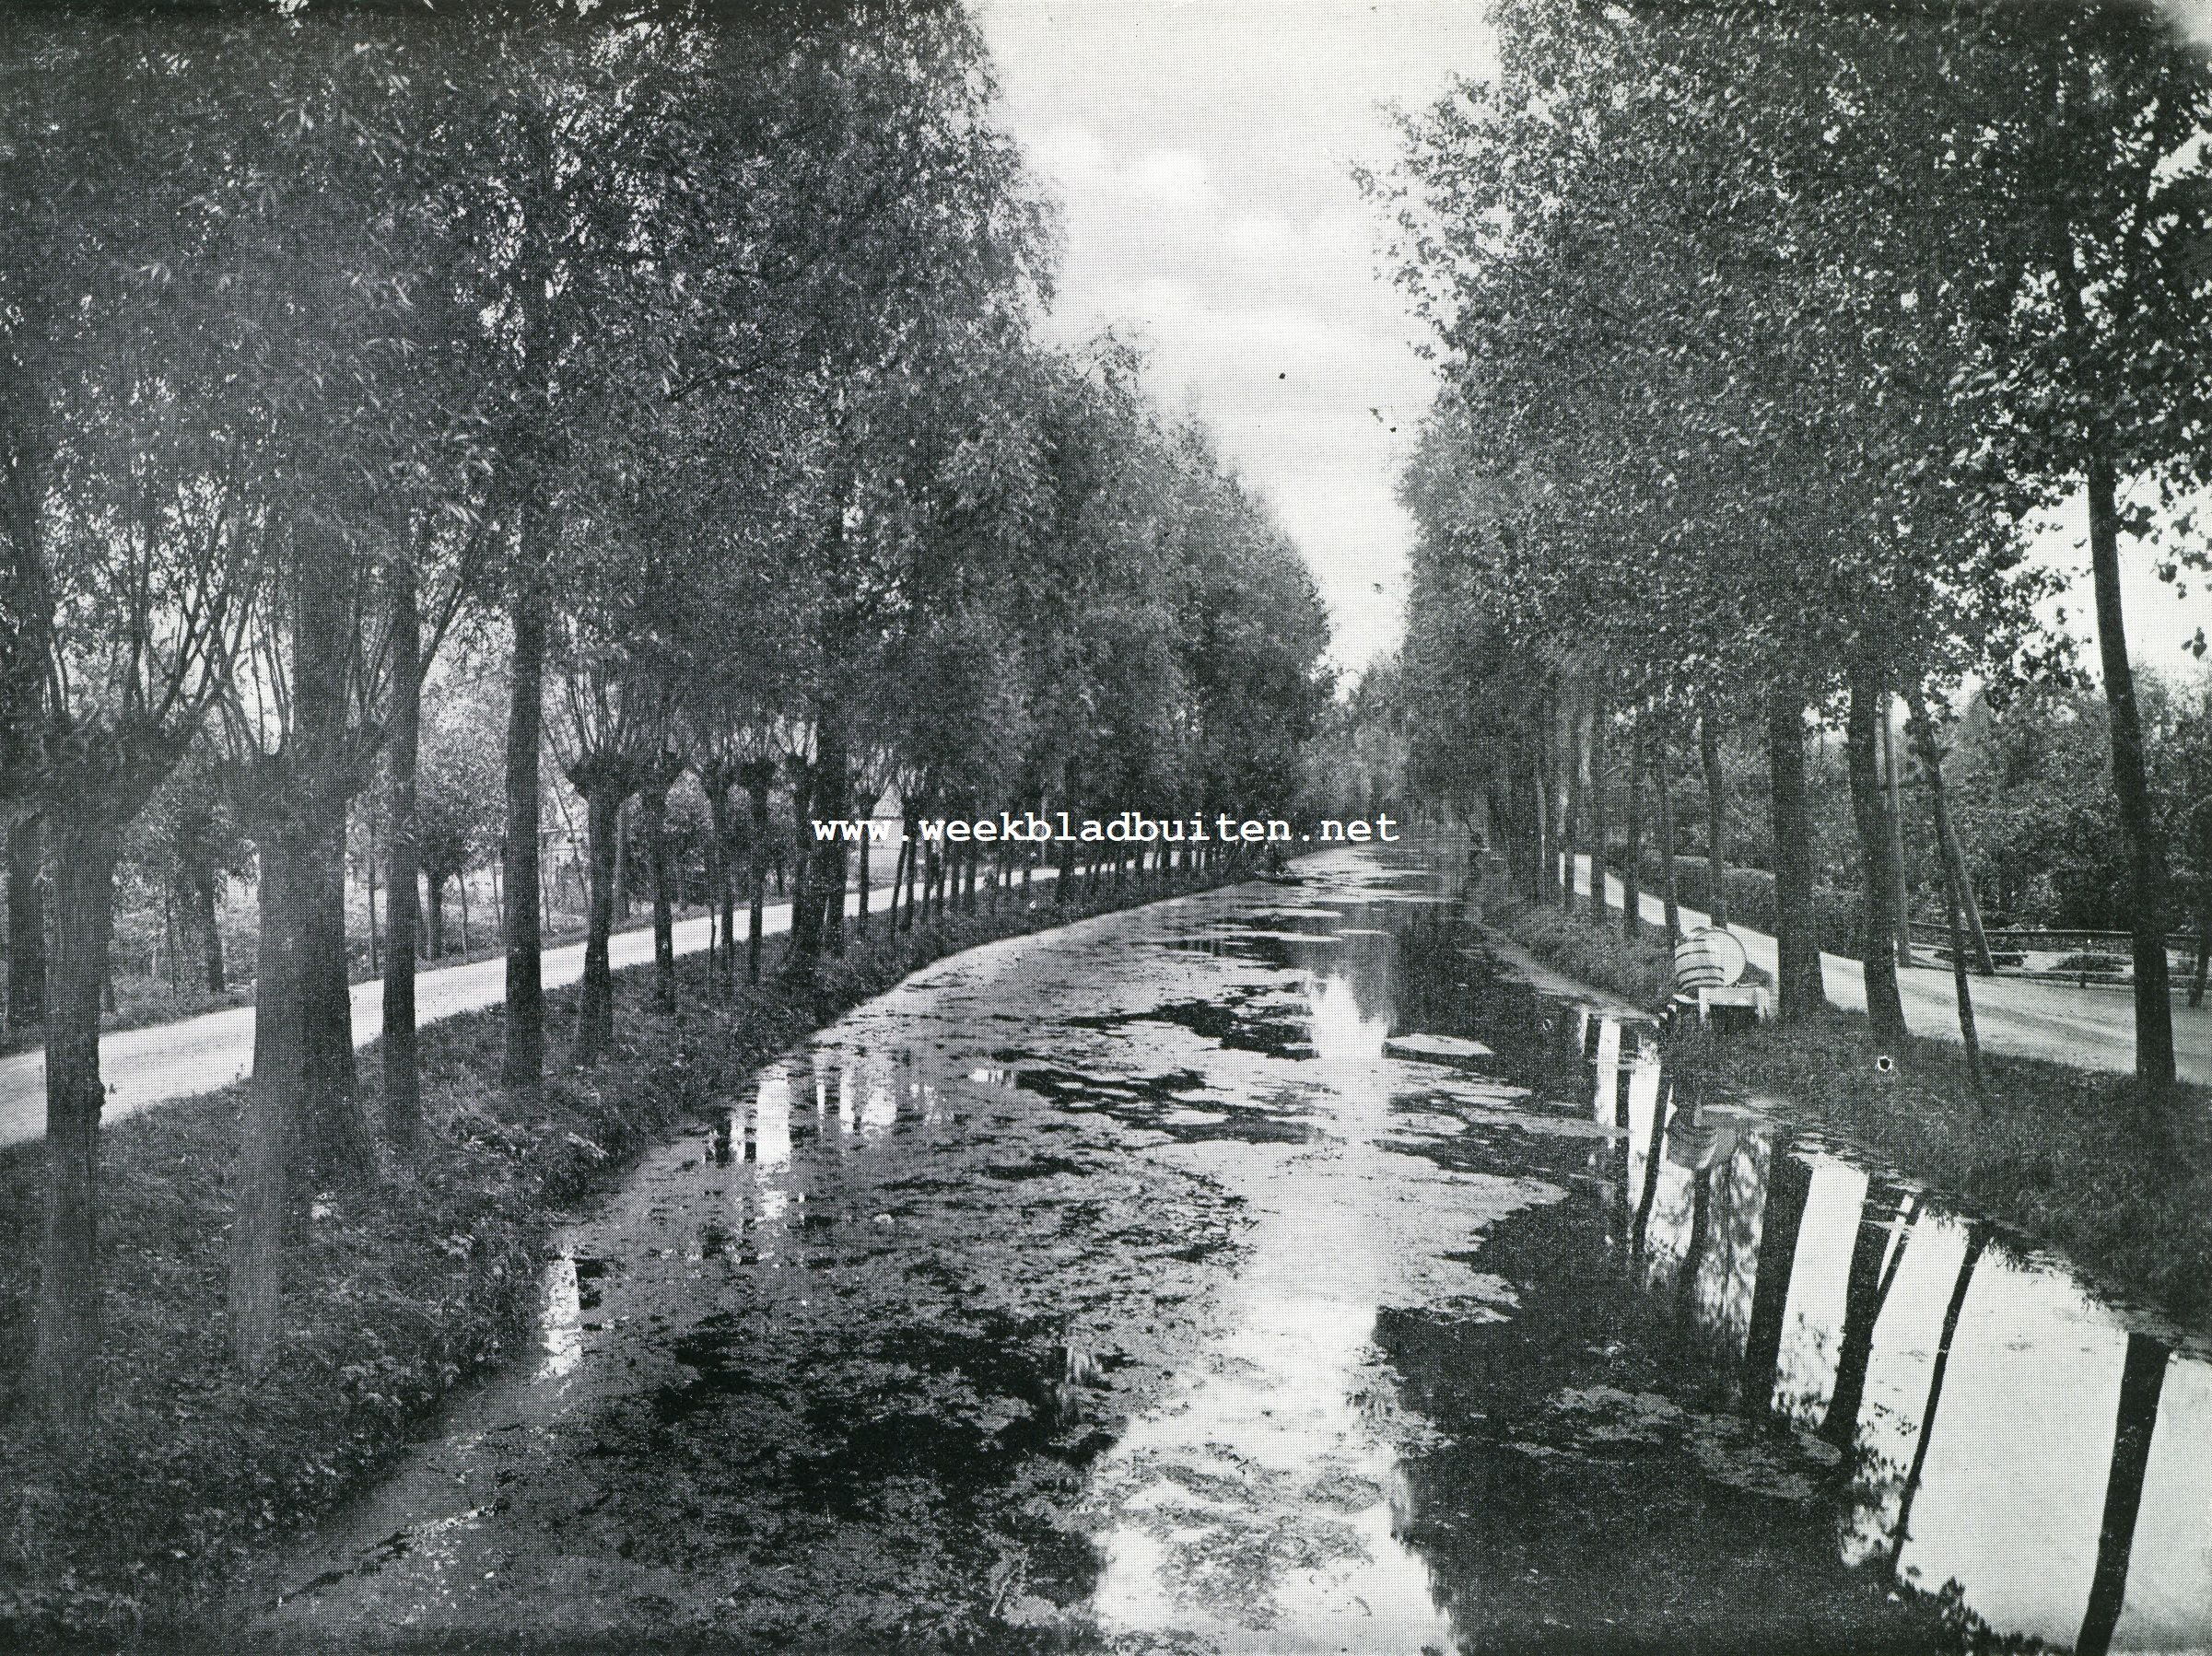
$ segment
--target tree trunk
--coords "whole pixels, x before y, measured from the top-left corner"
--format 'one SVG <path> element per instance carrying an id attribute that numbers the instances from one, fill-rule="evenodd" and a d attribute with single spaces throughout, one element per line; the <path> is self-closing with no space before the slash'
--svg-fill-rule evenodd
<path id="1" fill-rule="evenodd" d="M 710 966 L 725 992 L 732 985 L 735 962 L 735 898 L 731 853 L 733 847 L 729 793 L 731 784 L 725 772 L 702 778 L 709 812 L 708 863 L 709 901 L 719 918 L 719 949 L 710 934 Z"/>
<path id="2" fill-rule="evenodd" d="M 1902 822 L 1902 789 L 1891 719 L 1890 698 L 1885 694 L 1880 710 L 1881 753 L 1886 778 L 1888 823 L 1887 852 L 1893 901 L 1892 927 L 1898 968 L 1909 969 L 1914 963 L 1910 928 L 1910 901 L 1906 880 Z"/>
<path id="3" fill-rule="evenodd" d="M 1077 845 L 1076 841 L 1071 837 L 1061 842 L 1055 893 L 1056 906 L 1065 906 L 1072 901 L 1075 894 L 1073 889 Z"/>
<path id="4" fill-rule="evenodd" d="M 524 570 L 512 602 L 512 665 L 505 758 L 506 818 L 503 854 L 505 875 L 502 915 L 506 948 L 505 1037 L 501 1079 L 506 1089 L 534 1098 L 542 1084 L 544 1052 L 544 1006 L 541 972 L 542 937 L 540 907 L 540 776 L 546 633 L 545 601 L 538 571 Z"/>
<path id="5" fill-rule="evenodd" d="M 1586 811 L 1591 865 L 1590 880 L 1591 908 L 1601 923 L 1606 918 L 1608 899 L 1607 870 L 1608 809 L 1607 747 L 1607 717 L 1602 706 L 1593 716 L 1590 752 L 1590 774 Z"/>
<path id="6" fill-rule="evenodd" d="M 433 874 L 426 880 L 427 904 L 426 920 L 428 955 L 432 960 L 442 959 L 445 954 L 443 876 Z"/>
<path id="7" fill-rule="evenodd" d="M 1924 698 L 1916 689 L 1907 695 L 1911 728 L 1929 793 L 1944 880 L 1957 1012 L 1972 1084 L 1978 1094 L 1984 1082 L 1967 963 L 1967 947 L 1960 894 L 1964 880 L 1963 859 L 1950 856 L 1957 840 L 1951 827 L 1939 751 Z"/>
<path id="8" fill-rule="evenodd" d="M 1746 1345 L 1741 1373 L 1741 1393 L 1744 1404 L 1754 1416 L 1763 1417 L 1772 1411 L 1790 1285 L 1811 1184 L 1811 1170 L 1791 1153 L 1787 1137 L 1775 1137 L 1770 1155 Z"/>
<path id="9" fill-rule="evenodd" d="M 1777 688 L 1769 697 L 1766 712 L 1774 865 L 1779 1016 L 1787 1022 L 1811 1019 L 1825 1004 L 1821 955 L 1815 916 L 1816 845 L 1806 772 L 1803 701 L 1797 694 Z"/>
<path id="10" fill-rule="evenodd" d="M 791 787 L 793 811 L 792 846 L 793 868 L 790 892 L 791 919 L 789 933 L 787 962 L 810 960 L 819 952 L 821 942 L 819 904 L 813 901 L 815 850 L 813 841 L 810 816 L 814 801 L 814 766 L 794 767 Z"/>
<path id="11" fill-rule="evenodd" d="M 764 918 L 770 823 L 768 781 L 755 777 L 747 779 L 752 831 L 748 853 L 749 916 L 748 928 L 748 981 L 758 981 L 764 941 Z"/>
<path id="12" fill-rule="evenodd" d="M 305 1161 L 320 1187 L 358 1190 L 374 1178 L 374 1144 L 359 1098 L 351 1013 L 351 986 L 345 921 L 344 802 L 340 799 L 307 848 L 316 864 L 303 962 L 303 1019 L 309 1055 L 308 1087 L 302 1100 Z"/>
<path id="13" fill-rule="evenodd" d="M 2110 457 L 2099 446 L 2086 467 L 2091 557 L 2101 668 L 2109 707 L 2113 783 L 2128 862 L 2136 1022 L 2136 1072 L 2139 1080 L 2157 1088 L 2170 1088 L 2176 1074 L 2165 939 L 2165 857 L 2147 776 L 2144 738 L 2125 637 L 2120 577 L 2115 472 Z"/>
<path id="14" fill-rule="evenodd" d="M 386 1137 L 400 1160 L 412 1164 L 419 1156 L 422 1131 L 415 996 L 416 952 L 415 896 L 417 880 L 416 779 L 419 752 L 421 671 L 419 617 L 414 568 L 409 566 L 394 573 L 391 636 L 394 697 L 388 730 L 390 755 L 388 952 L 382 996 L 382 1070 Z"/>
<path id="15" fill-rule="evenodd" d="M 2199 938 L 2194 974 L 2189 993 L 2189 1004 L 2193 1009 L 2201 1007 L 2205 998 L 2208 974 L 2212 974 L 2212 817 L 2200 817 L 2198 824 L 2198 912 Z"/>
<path id="16" fill-rule="evenodd" d="M 1670 949 L 1682 936 L 1675 866 L 1676 838 L 1671 792 L 1671 757 L 1666 724 L 1662 720 L 1655 728 L 1656 752 L 1655 768 L 1660 843 L 1660 869 L 1666 939 Z"/>
<path id="17" fill-rule="evenodd" d="M 101 1333 L 99 1251 L 99 1129 L 105 1091 L 99 1070 L 100 997 L 111 939 L 113 880 L 122 824 L 101 803 L 87 800 L 76 812 L 53 817 L 55 947 L 41 1012 L 51 1009 L 46 1034 L 46 1165 L 36 1336 L 28 1396 L 59 1431 L 76 1436 L 91 1426 L 97 1406 Z"/>
<path id="18" fill-rule="evenodd" d="M 1992 1235 L 1987 1223 L 1977 1221 L 1970 1225 L 1965 1253 L 1948 1301 L 1930 1372 L 1928 1391 L 1917 1430 L 1914 1450 L 1902 1490 L 1889 1568 L 1893 1580 L 1899 1573 L 1903 1547 L 1909 1538 L 1912 1510 L 1923 1479 L 1951 1352 L 1976 1268 Z"/>
<path id="19" fill-rule="evenodd" d="M 842 822 L 851 816 L 851 791 L 848 746 L 842 717 L 834 715 L 820 721 L 819 777 L 813 809 L 825 820 Z M 846 942 L 845 915 L 847 889 L 849 878 L 849 845 L 841 833 L 833 834 L 816 847 L 823 909 L 822 940 L 832 956 L 843 956 Z"/>
<path id="20" fill-rule="evenodd" d="M 872 800 L 868 805 L 857 854 L 857 909 L 854 926 L 855 936 L 866 937 L 870 909 L 871 848 L 872 834 L 868 831 L 872 825 L 873 804 Z"/>
<path id="21" fill-rule="evenodd" d="M 1571 748 L 1566 757 L 1565 802 L 1560 826 L 1559 837 L 1562 857 L 1561 903 L 1563 913 L 1574 911 L 1577 880 L 1576 857 L 1578 834 L 1584 808 L 1583 755 Z"/>
<path id="22" fill-rule="evenodd" d="M 590 880 L 586 940 L 579 990 L 573 1060 L 579 1068 L 594 1065 L 611 1045 L 613 1032 L 613 986 L 609 942 L 614 916 L 614 888 L 622 796 L 602 786 L 585 795 Z"/>
<path id="23" fill-rule="evenodd" d="M 368 851 L 365 866 L 365 889 L 369 939 L 369 965 L 371 977 L 380 975 L 381 962 L 377 906 L 378 884 L 378 838 L 372 819 L 364 822 Z"/>
<path id="24" fill-rule="evenodd" d="M 259 1375 L 275 1355 L 281 1308 L 281 1263 L 290 1186 L 288 1169 L 293 1101 L 305 1084 L 307 1061 L 302 988 L 306 895 L 298 887 L 306 871 L 301 858 L 280 848 L 275 833 L 260 838 L 259 930 L 253 1067 L 239 1155 L 238 1195 L 231 1246 L 228 1297 L 232 1359 L 249 1375 Z"/>
<path id="25" fill-rule="evenodd" d="M 908 847 L 905 909 L 901 926 L 902 932 L 912 932 L 915 924 L 916 907 L 925 848 L 919 837 L 919 811 L 909 810 L 905 819 L 904 829 Z"/>
<path id="26" fill-rule="evenodd" d="M 218 877 L 212 863 L 204 858 L 193 869 L 189 909 L 193 928 L 195 932 L 205 989 L 211 995 L 221 995 L 227 987 L 225 962 L 218 911 Z"/>
<path id="27" fill-rule="evenodd" d="M 7 847 L 7 897 L 8 901 L 6 1027 L 11 1033 L 19 1033 L 41 1023 L 44 1014 L 47 973 L 44 902 L 41 880 L 43 830 L 38 818 L 19 819 L 9 831 Z"/>
<path id="28" fill-rule="evenodd" d="M 1726 846 L 1725 790 L 1718 736 L 1711 712 L 1706 712 L 1699 720 L 1700 756 L 1706 796 L 1709 919 L 1713 926 L 1725 928 L 1728 924 L 1728 900 L 1726 887 Z"/>
<path id="29" fill-rule="evenodd" d="M 1935 742 L 1934 727 L 1923 695 L 1915 689 L 1907 701 L 1912 718 L 1926 728 L 1923 756 L 1930 777 L 1939 859 L 1948 867 L 1974 954 L 1975 969 L 1981 975 L 1994 975 L 1995 966 L 1986 939 L 1963 845 L 1948 806 L 1948 797 L 1941 772 L 1940 751 Z"/>
<path id="30" fill-rule="evenodd" d="M 1555 901 L 1557 893 L 1553 889 L 1556 869 L 1552 851 L 1552 825 L 1550 820 L 1551 787 L 1547 764 L 1541 743 L 1536 744 L 1530 759 L 1532 841 L 1530 871 L 1532 902 L 1541 904 Z"/>
<path id="31" fill-rule="evenodd" d="M 1883 1179 L 1871 1180 L 1861 1206 L 1847 1271 L 1843 1324 L 1838 1338 L 1836 1379 L 1818 1435 L 1844 1452 L 1840 1470 L 1847 1475 L 1853 1470 L 1850 1457 L 1864 1398 L 1875 1330 L 1891 1276 L 1884 1276 L 1881 1266 L 1891 1225 L 1877 1222 L 1885 1216 L 1895 1217 L 1899 1192 Z M 1898 1240 L 1899 1254 L 1909 1241 L 1909 1232 Z"/>
<path id="32" fill-rule="evenodd" d="M 2105 1656 L 2124 1606 L 2134 1537 L 2170 1353 L 2168 1347 L 2149 1335 L 2132 1332 L 2128 1335 L 2099 1544 L 2088 1604 L 2075 1648 L 2076 1656 Z"/>
<path id="33" fill-rule="evenodd" d="M 1632 725 L 1632 745 L 1627 782 L 1626 834 L 1622 876 L 1624 889 L 1622 930 L 1624 939 L 1633 943 L 1641 937 L 1641 877 L 1644 753 L 1642 719 L 1638 717 Z"/>
<path id="34" fill-rule="evenodd" d="M 1889 853 L 1889 812 L 1878 770 L 1877 726 L 1888 696 L 1878 669 L 1863 660 L 1853 667 L 1846 725 L 1846 756 L 1855 823 L 1859 842 L 1861 880 L 1859 942 L 1870 1032 L 1877 1042 L 1901 1042 L 1907 1033 L 1892 944 L 1891 922 L 1897 906 Z"/>
<path id="35" fill-rule="evenodd" d="M 1978 1095 L 1984 1089 L 1984 1076 L 1966 958 L 1967 940 L 1963 925 L 1956 871 L 1946 863 L 1943 871 L 1958 1020 L 1968 1061 L 1971 1084 Z"/>
<path id="36" fill-rule="evenodd" d="M 895 938 L 900 929 L 900 895 L 906 877 L 909 848 L 908 843 L 903 839 L 894 862 L 895 866 L 886 903 L 886 930 Z"/>
<path id="37" fill-rule="evenodd" d="M 655 971 L 654 1009 L 665 1013 L 673 1013 L 677 1000 L 670 857 L 666 826 L 666 788 L 650 787 L 639 796 L 638 817 L 644 838 L 651 892 Z"/>
<path id="38" fill-rule="evenodd" d="M 626 924 L 631 915 L 631 883 L 630 869 L 631 811 L 626 799 L 618 811 L 614 828 L 614 904 L 615 916 Z"/>
<path id="39" fill-rule="evenodd" d="M 281 1262 L 287 1226 L 301 1195 L 320 1188 L 357 1189 L 374 1174 L 374 1148 L 351 1082 L 350 1016 L 344 977 L 342 887 L 332 880 L 334 865 L 342 875 L 343 803 L 310 780 L 280 787 L 259 831 L 261 935 L 252 1077 L 240 1148 L 238 1208 L 231 1250 L 230 1300 L 232 1355 L 247 1374 L 262 1373 L 275 1353 L 281 1308 Z M 304 693 L 300 697 L 300 751 L 283 761 L 312 775 L 315 769 L 314 721 L 334 710 L 315 708 Z M 335 964 L 339 1018 L 329 1004 Z"/>

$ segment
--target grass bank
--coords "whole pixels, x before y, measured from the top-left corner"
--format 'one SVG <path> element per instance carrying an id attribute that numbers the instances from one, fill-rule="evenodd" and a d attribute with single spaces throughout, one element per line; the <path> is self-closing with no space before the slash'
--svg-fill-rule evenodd
<path id="1" fill-rule="evenodd" d="M 1058 909 L 1044 887 L 1035 907 L 948 917 L 901 939 L 872 933 L 804 980 L 781 978 L 784 939 L 772 939 L 762 982 L 723 1000 L 708 987 L 703 955 L 680 960 L 683 1000 L 673 1016 L 649 1009 L 650 970 L 618 974 L 618 1046 L 591 1073 L 552 1073 L 538 1104 L 520 1105 L 497 1086 L 501 1040 L 497 1009 L 430 1024 L 422 1034 L 423 1099 L 430 1129 L 421 1167 L 387 1177 L 371 1200 L 318 1214 L 288 1265 L 282 1361 L 263 1382 L 244 1382 L 227 1362 L 224 1297 L 233 1198 L 229 1182 L 246 1091 L 242 1084 L 137 1114 L 104 1135 L 101 1238 L 106 1334 L 99 1425 L 91 1440 L 59 1452 L 41 1443 L 25 1388 L 33 1323 L 42 1146 L 0 1151 L 0 1649 L 154 1639 L 189 1625 L 251 1555 L 359 1487 L 436 1423 L 441 1403 L 528 1343 L 540 1265 L 551 1230 L 697 1110 L 726 1100 L 752 1068 L 933 959 L 987 941 L 1217 883 L 1206 879 L 1109 890 Z M 548 997 L 556 1032 L 573 1008 L 573 989 Z M 375 1047 L 364 1049 L 363 1083 L 374 1086 Z"/>
<path id="2" fill-rule="evenodd" d="M 1726 1090 L 1781 1104 L 1787 1115 L 1855 1142 L 1906 1174 L 1949 1192 L 1967 1207 L 2060 1251 L 2118 1296 L 2154 1303 L 2179 1320 L 2202 1326 L 2212 1315 L 2212 1090 L 2182 1084 L 2165 1100 L 2151 1099 L 2131 1077 L 2037 1060 L 1984 1055 L 1985 1088 L 1974 1090 L 1960 1045 L 1915 1036 L 1877 1054 L 1864 1015 L 1832 1010 L 1797 1025 L 1773 1024 L 1702 1046 L 1706 1073 Z M 1665 1003 L 1670 974 L 1668 950 L 1655 937 L 1633 944 L 1621 938 L 1617 913 L 1603 926 L 1586 914 L 1489 902 L 1483 918 L 1561 972 L 1656 1009 Z"/>

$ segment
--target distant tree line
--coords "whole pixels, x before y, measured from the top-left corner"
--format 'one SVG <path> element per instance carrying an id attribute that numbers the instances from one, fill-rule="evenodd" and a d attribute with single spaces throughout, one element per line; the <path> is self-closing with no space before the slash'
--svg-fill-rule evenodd
<path id="1" fill-rule="evenodd" d="M 1054 279 L 1055 219 L 997 116 L 992 66 L 959 5 L 654 0 L 238 4 L 156 8 L 58 5 L 13 11 L 0 29 L 0 812 L 8 838 L 11 985 L 36 998 L 47 1049 L 47 1185 L 33 1388 L 61 1429 L 92 1419 L 99 1376 L 99 1034 L 121 866 L 168 868 L 205 956 L 210 888 L 251 853 L 259 912 L 253 1074 L 236 1172 L 229 1342 L 249 1372 L 284 1348 L 283 1273 L 310 1198 L 360 1206 L 415 1158 L 423 1131 L 415 1027 L 417 902 L 497 844 L 506 960 L 504 1084 L 529 1094 L 548 1064 L 540 932 L 548 798 L 575 799 L 588 845 L 588 959 L 569 1060 L 590 1064 L 614 1032 L 608 950 L 619 822 L 631 821 L 657 922 L 657 996 L 673 1002 L 671 790 L 700 798 L 720 984 L 734 979 L 741 907 L 756 971 L 767 870 L 789 860 L 795 970 L 844 946 L 851 845 L 812 842 L 809 818 L 1038 807 L 1259 813 L 1287 810 L 1326 697 L 1324 612 L 1294 548 L 1196 426 L 1163 417 L 1118 342 L 1056 349 L 1036 332 Z M 355 1072 L 345 915 L 348 827 L 389 892 L 380 1109 Z M 974 846 L 903 868 L 899 927 L 1011 871 Z M 471 682 L 501 705 L 472 716 Z"/>

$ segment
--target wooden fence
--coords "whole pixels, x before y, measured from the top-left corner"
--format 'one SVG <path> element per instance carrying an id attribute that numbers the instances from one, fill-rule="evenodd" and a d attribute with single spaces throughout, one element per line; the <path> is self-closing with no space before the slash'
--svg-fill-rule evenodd
<path id="1" fill-rule="evenodd" d="M 2132 934 L 2123 931 L 2011 928 L 1985 928 L 1986 941 L 1993 951 L 2096 952 L 2126 957 L 2132 952 Z M 1911 934 L 1914 943 L 1949 948 L 1949 931 L 1945 922 L 1910 921 Z M 2168 933 L 2166 943 L 2170 952 L 2194 955 L 2199 939 L 2194 931 Z"/>

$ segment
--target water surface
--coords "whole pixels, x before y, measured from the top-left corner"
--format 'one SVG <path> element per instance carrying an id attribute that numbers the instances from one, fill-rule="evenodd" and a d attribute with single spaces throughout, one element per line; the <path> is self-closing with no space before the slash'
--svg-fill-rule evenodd
<path id="1" fill-rule="evenodd" d="M 1701 1093 L 1644 1020 L 1531 987 L 1482 944 L 1450 872 L 1456 857 L 1360 849 L 1307 859 L 1297 887 L 1242 886 L 985 948 L 930 968 L 746 1081 L 695 1137 L 648 1160 L 607 1207 L 563 1234 L 531 1361 L 469 1404 L 386 1485 L 284 1564 L 262 1631 L 297 1645 L 869 1648 L 898 1643 L 1118 1650 L 1921 1650 L 2013 1636 L 2073 1650 L 2176 1649 L 2212 1643 L 2212 1369 L 2178 1334 L 2102 1302 L 2063 1266 L 1850 1153 Z"/>

